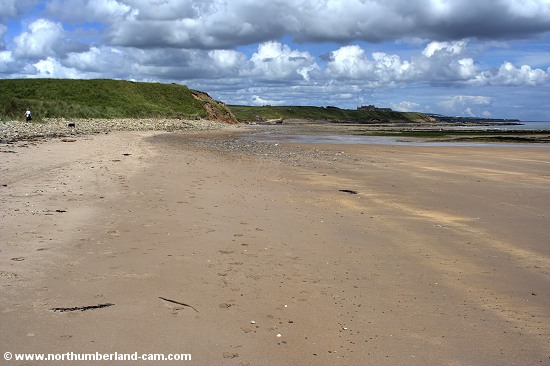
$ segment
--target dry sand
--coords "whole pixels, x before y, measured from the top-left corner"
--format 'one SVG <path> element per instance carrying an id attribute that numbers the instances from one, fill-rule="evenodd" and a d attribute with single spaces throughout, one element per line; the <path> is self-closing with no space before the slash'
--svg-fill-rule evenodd
<path id="1" fill-rule="evenodd" d="M 230 132 L 187 133 L 119 132 L 64 141 L 57 139 L 35 145 L 23 142 L 1 146 L 0 217 L 0 351 L 16 353 L 141 353 L 192 354 L 192 362 L 144 362 L 140 364 L 257 365 L 550 365 L 550 154 L 548 149 L 515 147 L 429 147 L 421 146 L 268 144 L 271 152 L 252 155 L 222 147 L 233 138 Z M 105 308 L 61 312 L 50 309 L 100 305 L 115 304 Z M 42 363 L 0 360 L 1 365 L 33 365 Z M 160 297 L 191 305 L 181 306 Z M 68 365 L 91 363 L 63 362 Z"/>

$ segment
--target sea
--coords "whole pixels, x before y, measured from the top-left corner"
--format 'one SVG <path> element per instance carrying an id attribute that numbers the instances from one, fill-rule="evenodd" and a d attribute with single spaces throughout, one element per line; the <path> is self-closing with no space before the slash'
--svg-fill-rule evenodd
<path id="1" fill-rule="evenodd" d="M 359 136 L 340 134 L 342 135 L 296 135 L 280 134 L 273 131 L 270 131 L 247 137 L 248 139 L 267 142 L 287 142 L 311 144 L 372 144 L 395 145 L 418 146 L 461 146 L 470 147 L 474 146 L 493 147 L 505 147 L 509 148 L 518 147 L 539 148 L 550 149 L 550 144 L 516 143 L 450 142 L 439 142 L 408 140 L 404 140 L 398 137 L 382 136 Z M 541 130 L 550 132 L 550 121 L 522 121 L 517 124 L 509 125 L 500 125 L 496 124 L 493 126 L 488 125 L 478 126 L 450 126 L 440 127 L 443 129 L 452 129 L 456 130 L 465 129 L 473 130 L 474 129 L 502 131 Z"/>
<path id="2" fill-rule="evenodd" d="M 546 130 L 550 131 L 550 121 L 523 121 L 518 123 L 520 124 L 506 125 L 500 125 L 496 124 L 493 126 L 489 125 L 477 126 L 463 126 L 465 127 L 457 126 L 452 126 L 447 128 L 458 129 L 462 128 L 467 129 L 478 129 L 489 130 L 487 129 L 504 130 Z"/>

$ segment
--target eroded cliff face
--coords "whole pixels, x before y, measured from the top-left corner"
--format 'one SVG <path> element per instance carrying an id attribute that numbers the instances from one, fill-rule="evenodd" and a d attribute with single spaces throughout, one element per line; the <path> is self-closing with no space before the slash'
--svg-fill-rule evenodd
<path id="1" fill-rule="evenodd" d="M 230 110 L 224 103 L 217 101 L 212 98 L 206 93 L 198 91 L 193 90 L 192 93 L 194 98 L 202 102 L 205 109 L 208 114 L 207 119 L 214 120 L 230 124 L 237 124 L 238 122 L 236 118 Z"/>

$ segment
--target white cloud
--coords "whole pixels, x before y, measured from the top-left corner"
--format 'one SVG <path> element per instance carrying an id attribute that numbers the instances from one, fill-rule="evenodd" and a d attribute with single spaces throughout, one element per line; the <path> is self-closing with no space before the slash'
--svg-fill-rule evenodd
<path id="1" fill-rule="evenodd" d="M 241 75 L 248 77 L 254 77 L 266 80 L 278 81 L 287 80 L 309 80 L 309 74 L 319 68 L 314 59 L 308 52 L 293 50 L 288 46 L 277 42 L 267 42 L 259 45 L 258 51 L 253 54 L 246 66 L 241 72 Z"/>
<path id="2" fill-rule="evenodd" d="M 60 23 L 56 23 L 45 19 L 38 19 L 30 24 L 28 27 L 28 31 L 21 34 L 13 39 L 16 46 L 14 53 L 15 56 L 23 58 L 31 58 L 38 59 L 56 55 L 55 49 L 62 40 L 63 32 L 63 27 Z"/>
<path id="3" fill-rule="evenodd" d="M 485 108 L 493 103 L 493 98 L 485 96 L 468 96 L 461 95 L 457 96 L 454 96 L 442 102 L 438 103 L 440 107 L 441 107 L 445 110 L 447 114 L 451 115 L 470 116 L 472 117 L 481 115 L 487 111 L 483 110 L 483 111 L 479 108 L 481 107 Z"/>
<path id="4" fill-rule="evenodd" d="M 488 105 L 492 102 L 492 98 L 484 96 L 464 96 L 455 96 L 445 101 L 440 103 L 440 104 L 450 108 L 454 108 L 461 107 L 469 105 Z"/>
<path id="5" fill-rule="evenodd" d="M 331 76 L 338 78 L 355 79 L 369 78 L 373 73 L 373 65 L 366 55 L 364 50 L 360 47 L 355 45 L 338 48 L 339 49 L 331 53 L 331 59 L 327 64 L 327 73 Z"/>
<path id="6" fill-rule="evenodd" d="M 438 82 L 442 80 L 450 82 L 459 81 L 467 81 L 476 77 L 480 70 L 472 58 L 462 58 L 466 42 L 447 43 L 443 44 L 435 42 L 430 43 L 421 54 L 408 60 L 403 60 L 399 55 L 376 52 L 372 53 L 371 58 L 367 56 L 364 50 L 358 46 L 346 46 L 332 52 L 326 70 L 327 74 L 331 77 L 342 80 L 364 80 L 366 85 L 373 87 L 415 82 Z"/>
<path id="7" fill-rule="evenodd" d="M 392 104 L 391 107 L 394 110 L 404 112 L 417 112 L 421 110 L 423 108 L 417 103 L 404 101 L 397 104 Z"/>
<path id="8" fill-rule="evenodd" d="M 131 78 L 131 66 L 133 57 L 130 52 L 123 52 L 115 48 L 107 47 L 93 47 L 89 50 L 84 52 L 71 52 L 61 63 L 66 67 L 75 70 L 89 78 L 94 77 L 100 77 L 104 74 L 105 70 L 109 70 L 109 76 L 116 78 L 120 77 L 122 78 L 126 77 Z"/>
<path id="9" fill-rule="evenodd" d="M 547 70 L 537 69 L 533 69 L 528 65 L 523 65 L 519 68 L 509 62 L 505 62 L 496 70 L 486 70 L 476 75 L 470 82 L 474 85 L 489 85 L 512 86 L 521 86 L 534 87 L 544 85 L 550 83 L 550 66 Z"/>
<path id="10" fill-rule="evenodd" d="M 375 73 L 377 77 L 378 83 L 389 84 L 396 82 L 408 81 L 413 79 L 418 76 L 418 70 L 416 70 L 414 64 L 408 61 L 404 61 L 397 55 L 390 55 L 381 52 L 377 52 L 372 54 L 374 62 Z"/>
<path id="11" fill-rule="evenodd" d="M 66 31 L 62 23 L 53 21 L 45 18 L 39 18 L 31 22 L 26 26 L 26 30 L 15 36 L 11 41 L 14 58 L 33 61 L 39 59 L 43 59 L 50 57 L 62 58 L 71 52 L 81 52 L 88 49 L 90 46 L 77 39 L 82 35 L 77 32 L 73 35 Z"/>
<path id="12" fill-rule="evenodd" d="M 446 55 L 458 55 L 462 53 L 467 43 L 466 41 L 448 42 L 434 42 L 429 43 L 425 48 L 422 53 L 425 56 L 429 58 L 437 54 L 438 53 L 442 53 Z"/>
<path id="13" fill-rule="evenodd" d="M 78 71 L 64 66 L 58 61 L 54 58 L 50 57 L 45 58 L 37 62 L 33 65 L 37 71 L 35 77 L 48 78 L 54 77 L 57 78 L 79 78 L 79 73 Z"/>
<path id="14" fill-rule="evenodd" d="M 234 73 L 238 72 L 239 68 L 245 64 L 246 60 L 246 56 L 239 52 L 231 50 L 213 50 L 208 52 L 209 59 L 213 61 L 212 62 L 213 66 L 219 69 Z"/>
<path id="15" fill-rule="evenodd" d="M 463 58 L 452 64 L 451 67 L 455 68 L 456 72 L 460 79 L 467 80 L 475 78 L 477 71 L 478 73 L 478 68 L 475 64 L 473 58 Z"/>
<path id="16" fill-rule="evenodd" d="M 279 103 L 278 101 L 274 100 L 270 100 L 264 99 L 260 96 L 256 95 L 253 95 L 250 100 L 251 105 L 261 106 L 268 105 L 278 105 Z"/>
<path id="17" fill-rule="evenodd" d="M 524 65 L 517 69 L 511 62 L 506 62 L 499 68 L 498 72 L 490 82 L 493 83 L 516 86 L 521 85 L 535 86 L 547 83 L 550 79 L 549 72 L 539 69 L 532 70 L 529 65 Z"/>
<path id="18" fill-rule="evenodd" d="M 423 82 L 438 84 L 445 83 L 458 83 L 480 85 L 536 86 L 550 83 L 550 70 L 534 69 L 525 64 L 519 68 L 508 62 L 501 65 L 497 71 L 490 69 L 482 70 L 480 65 L 471 57 L 463 57 L 468 53 L 466 40 L 456 42 L 431 42 L 424 49 L 421 55 L 415 56 L 408 60 L 403 60 L 399 55 L 374 52 L 369 59 L 364 49 L 358 46 L 345 46 L 332 52 L 325 71 L 328 76 L 337 80 L 362 81 L 365 87 L 390 86 L 396 84 Z"/>

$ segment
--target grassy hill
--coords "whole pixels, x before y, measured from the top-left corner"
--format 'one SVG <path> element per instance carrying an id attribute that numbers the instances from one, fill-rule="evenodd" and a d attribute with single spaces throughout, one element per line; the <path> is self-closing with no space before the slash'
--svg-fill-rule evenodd
<path id="1" fill-rule="evenodd" d="M 411 113 L 397 112 L 384 109 L 368 110 L 350 110 L 333 107 L 291 106 L 259 106 L 261 107 L 229 105 L 229 107 L 239 121 L 255 121 L 257 116 L 266 119 L 278 119 L 276 118 L 291 119 L 322 120 L 337 122 L 372 122 L 377 121 L 382 122 L 405 121 L 413 122 L 420 121 L 428 121 L 429 117 L 420 113 Z"/>
<path id="2" fill-rule="evenodd" d="M 35 120 L 52 117 L 79 118 L 138 118 L 161 117 L 190 119 L 201 118 L 226 120 L 231 123 L 236 121 L 226 106 L 211 99 L 207 94 L 190 89 L 183 85 L 171 84 L 149 83 L 102 79 L 86 80 L 62 79 L 5 79 L 0 81 L 0 119 L 21 119 L 27 107 L 31 109 Z"/>
<path id="3" fill-rule="evenodd" d="M 404 113 L 381 109 L 371 110 L 349 110 L 332 107 L 288 106 L 227 106 L 212 99 L 205 93 L 190 89 L 183 85 L 137 82 L 103 79 L 84 80 L 72 79 L 1 79 L 0 84 L 0 120 L 22 119 L 27 106 L 32 110 L 34 122 L 46 118 L 147 118 L 154 117 L 192 119 L 203 118 L 234 123 L 238 121 L 257 121 L 256 116 L 266 119 L 282 118 L 287 119 L 322 120 L 336 122 L 360 122 L 427 121 L 428 117 L 419 113 Z"/>

